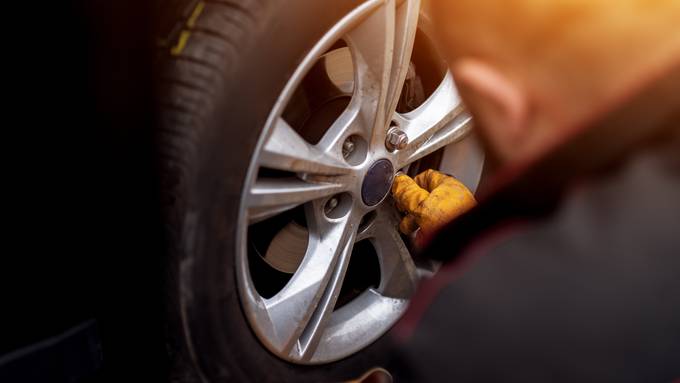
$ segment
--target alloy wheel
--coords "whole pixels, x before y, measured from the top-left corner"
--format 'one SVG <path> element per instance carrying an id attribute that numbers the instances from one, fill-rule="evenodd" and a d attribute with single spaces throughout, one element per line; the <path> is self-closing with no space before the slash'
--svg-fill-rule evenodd
<path id="1" fill-rule="evenodd" d="M 241 301 L 250 325 L 262 343 L 274 354 L 293 363 L 317 364 L 335 361 L 359 351 L 384 334 L 401 316 L 421 276 L 429 272 L 414 261 L 408 243 L 398 231 L 399 218 L 388 192 L 396 172 L 467 136 L 472 128 L 471 118 L 462 105 L 451 76 L 447 74 L 431 95 L 417 108 L 406 113 L 396 112 L 404 84 L 409 73 L 411 56 L 420 13 L 420 1 L 370 0 L 358 7 L 327 32 L 301 63 L 286 86 L 272 111 L 250 165 L 240 209 L 237 262 L 237 274 Z M 318 140 L 311 142 L 286 119 L 286 110 L 304 79 L 339 41 L 350 54 L 353 82 L 346 91 L 349 96 L 339 115 L 324 130 Z M 248 241 L 262 223 L 295 211 L 305 222 L 294 224 L 287 234 L 298 238 L 299 258 L 293 262 L 269 260 L 278 269 L 290 268 L 290 275 L 280 289 L 270 294 L 259 292 L 253 277 Z M 338 301 L 355 245 L 368 240 L 373 247 L 379 264 L 379 282 L 340 305 Z"/>

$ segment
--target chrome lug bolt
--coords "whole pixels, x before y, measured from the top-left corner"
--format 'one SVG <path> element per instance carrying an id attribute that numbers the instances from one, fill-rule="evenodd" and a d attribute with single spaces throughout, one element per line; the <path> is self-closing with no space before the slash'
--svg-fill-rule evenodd
<path id="1" fill-rule="evenodd" d="M 355 144 L 351 138 L 348 138 L 343 144 L 342 150 L 343 156 L 346 159 L 354 152 L 355 148 Z"/>
<path id="2" fill-rule="evenodd" d="M 408 144 L 408 137 L 405 132 L 402 131 L 396 127 L 393 127 L 388 130 L 385 144 L 387 149 L 392 152 L 396 150 L 401 150 L 405 148 Z"/>
<path id="3" fill-rule="evenodd" d="M 331 212 L 338 206 L 339 202 L 338 198 L 336 197 L 332 197 L 326 204 L 325 209 L 325 213 L 328 214 Z"/>

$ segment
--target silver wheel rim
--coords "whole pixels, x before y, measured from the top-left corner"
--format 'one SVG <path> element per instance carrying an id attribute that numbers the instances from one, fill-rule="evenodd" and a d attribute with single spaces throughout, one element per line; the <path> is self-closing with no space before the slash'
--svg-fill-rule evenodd
<path id="1" fill-rule="evenodd" d="M 452 79 L 448 73 L 436 90 L 420 107 L 406 114 L 396 113 L 397 104 L 408 70 L 420 9 L 420 1 L 370 0 L 356 8 L 324 35 L 298 67 L 274 106 L 253 156 L 241 200 L 236 261 L 237 279 L 242 304 L 249 323 L 259 339 L 271 352 L 288 361 L 301 364 L 316 364 L 332 362 L 351 355 L 372 343 L 387 331 L 401 316 L 420 278 L 426 271 L 417 268 L 397 228 L 399 217 L 387 197 L 375 206 L 368 206 L 362 201 L 361 191 L 365 176 L 371 166 L 380 160 L 388 159 L 395 169 L 400 169 L 442 148 L 462 141 L 472 129 L 471 118 L 462 106 Z M 283 110 L 306 74 L 323 54 L 340 38 L 346 42 L 352 54 L 354 70 L 354 87 L 350 103 L 317 144 L 311 146 L 282 117 Z M 273 217 L 300 205 L 304 206 L 309 236 L 307 250 L 299 266 L 283 289 L 270 298 L 264 298 L 256 291 L 249 269 L 246 244 L 249 224 Z M 361 240 L 370 240 L 379 256 L 381 279 L 378 288 L 367 290 L 339 309 L 334 310 L 354 245 Z M 365 155 L 359 161 L 348 161 L 343 154 L 343 144 L 350 135 L 365 140 Z M 389 151 L 385 144 L 388 129 L 395 124 L 409 137 L 408 145 L 401 150 Z M 341 194 L 349 198 L 340 213 L 329 217 L 325 212 L 328 200 Z M 257 176 L 261 167 L 296 173 L 297 177 L 270 179 Z M 470 178 L 476 187 L 483 159 L 477 156 Z M 368 213 L 375 214 L 371 224 L 358 230 L 362 219 Z"/>

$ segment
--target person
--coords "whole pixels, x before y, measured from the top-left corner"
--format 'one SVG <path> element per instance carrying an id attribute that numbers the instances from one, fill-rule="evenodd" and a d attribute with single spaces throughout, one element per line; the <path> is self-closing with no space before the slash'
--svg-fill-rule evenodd
<path id="1" fill-rule="evenodd" d="M 680 35 L 677 31 L 680 2 L 673 0 L 514 0 L 433 0 L 440 42 L 466 108 L 474 117 L 476 129 L 496 170 L 476 203 L 467 190 L 451 178 L 432 171 L 413 179 L 399 174 L 392 189 L 397 205 L 405 214 L 400 228 L 407 234 L 419 228 L 419 238 L 428 245 L 422 255 L 443 262 L 440 272 L 422 283 L 406 314 L 393 330 L 388 369 L 397 382 L 490 382 L 494 381 L 629 382 L 673 382 L 680 377 Z"/>

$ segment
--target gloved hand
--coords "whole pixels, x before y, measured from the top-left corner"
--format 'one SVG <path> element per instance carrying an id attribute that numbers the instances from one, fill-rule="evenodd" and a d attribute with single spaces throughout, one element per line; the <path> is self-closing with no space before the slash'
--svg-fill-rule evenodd
<path id="1" fill-rule="evenodd" d="M 428 170 L 415 177 L 415 180 L 406 175 L 397 175 L 392 187 L 393 196 L 399 210 L 406 213 L 399 226 L 400 231 L 405 234 L 410 234 L 420 227 L 420 235 L 427 238 L 444 225 L 467 211 L 476 205 L 476 201 L 472 193 L 457 179 L 434 170 Z"/>

